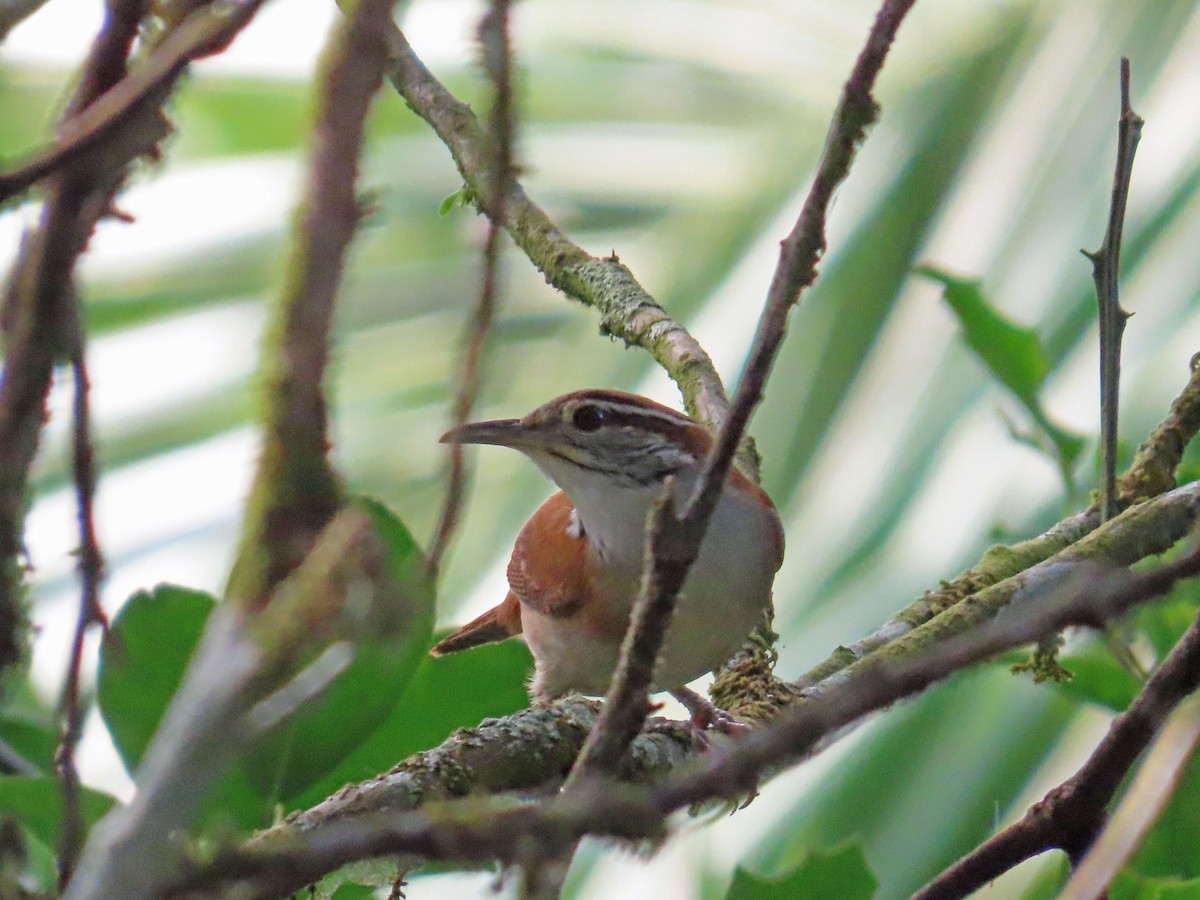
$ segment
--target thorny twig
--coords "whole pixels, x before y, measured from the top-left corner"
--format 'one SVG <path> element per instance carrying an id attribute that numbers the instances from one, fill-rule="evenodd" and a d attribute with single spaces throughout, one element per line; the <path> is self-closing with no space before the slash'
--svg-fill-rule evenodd
<path id="1" fill-rule="evenodd" d="M 1106 521 L 1116 512 L 1116 463 L 1121 346 L 1124 329 L 1130 313 L 1121 308 L 1118 297 L 1120 252 L 1122 233 L 1135 153 L 1144 121 L 1133 110 L 1130 103 L 1130 66 L 1127 58 L 1122 58 L 1120 72 L 1121 109 L 1118 125 L 1118 143 L 1109 217 L 1101 249 L 1091 253 L 1083 251 L 1092 264 L 1099 311 L 1100 343 L 1101 435 L 1103 471 L 1101 518 Z"/>
<path id="2" fill-rule="evenodd" d="M 81 582 L 80 604 L 61 701 L 64 723 L 55 761 L 62 783 L 64 802 L 62 834 L 59 849 L 58 871 L 60 891 L 69 881 L 82 846 L 84 830 L 79 794 L 80 784 L 73 754 L 83 726 L 79 690 L 85 635 L 92 624 L 107 630 L 108 621 L 100 604 L 99 591 L 103 562 L 95 531 L 93 506 L 96 484 L 89 409 L 89 385 L 82 326 L 76 328 L 76 346 L 72 361 L 74 381 L 73 428 L 73 462 L 80 538 L 79 567 Z"/>
<path id="3" fill-rule="evenodd" d="M 58 878 L 60 890 L 71 878 L 81 846 L 84 832 L 74 751 L 81 729 L 79 686 L 85 635 L 90 624 L 107 625 L 98 597 L 102 563 L 93 521 L 95 473 L 91 441 L 84 329 L 74 285 L 74 265 L 98 219 L 109 207 L 134 153 L 111 158 L 112 171 L 68 172 L 49 179 L 39 230 L 27 237 L 16 264 L 1 318 L 9 337 L 0 392 L 0 465 L 6 469 L 0 480 L 0 578 L 0 605 L 6 608 L 4 642 L 15 638 L 17 574 L 12 570 L 23 511 L 25 481 L 40 434 L 53 363 L 61 355 L 69 355 L 74 373 L 73 434 L 73 465 L 79 528 L 80 606 L 61 697 L 62 731 L 55 759 L 63 796 L 63 819 L 58 852 Z M 64 110 L 62 128 L 67 130 L 127 75 L 129 57 L 147 6 L 142 0 L 109 0 L 104 22 L 89 50 L 76 87 Z M 163 136 L 155 122 L 132 142 L 142 152 Z"/>
<path id="4" fill-rule="evenodd" d="M 150 105 L 161 103 L 189 64 L 199 57 L 220 51 L 238 34 L 266 0 L 231 0 L 227 3 L 209 5 L 195 12 L 170 32 L 137 69 L 127 74 L 63 123 L 52 145 L 38 152 L 15 170 L 0 173 L 0 201 L 13 197 L 48 175 L 87 162 L 90 155 L 107 153 L 113 145 L 119 147 L 121 129 Z M 142 0 L 134 0 L 134 5 L 143 6 Z"/>

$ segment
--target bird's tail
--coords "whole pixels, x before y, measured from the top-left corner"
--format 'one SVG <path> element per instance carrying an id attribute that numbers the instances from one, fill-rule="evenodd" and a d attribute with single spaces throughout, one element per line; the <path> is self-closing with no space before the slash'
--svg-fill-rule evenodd
<path id="1" fill-rule="evenodd" d="M 440 641 L 429 651 L 434 657 L 465 650 L 482 644 L 500 641 L 521 633 L 520 603 L 516 595 L 510 592 L 501 604 L 489 610 Z"/>

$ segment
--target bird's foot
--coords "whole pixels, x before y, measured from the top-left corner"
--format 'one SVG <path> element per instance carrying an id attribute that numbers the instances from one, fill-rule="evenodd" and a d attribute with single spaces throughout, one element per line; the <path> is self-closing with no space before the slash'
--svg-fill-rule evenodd
<path id="1" fill-rule="evenodd" d="M 733 737 L 741 736 L 750 730 L 748 726 L 726 711 L 718 707 L 705 697 L 688 688 L 684 687 L 670 692 L 690 713 L 690 723 L 700 744 L 708 745 L 708 739 L 706 733 L 710 730 Z"/>

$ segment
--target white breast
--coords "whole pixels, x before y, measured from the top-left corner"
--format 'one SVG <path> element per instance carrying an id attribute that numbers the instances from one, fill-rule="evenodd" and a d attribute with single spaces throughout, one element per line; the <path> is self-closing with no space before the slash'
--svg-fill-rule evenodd
<path id="1" fill-rule="evenodd" d="M 753 628 L 761 622 L 769 601 L 776 566 L 778 517 L 773 508 L 763 506 L 755 495 L 726 489 L 716 509 L 698 557 L 681 591 L 655 674 L 653 690 L 675 689 L 720 666 L 737 651 Z M 639 589 L 646 513 L 657 494 L 653 489 L 627 490 L 617 497 L 607 483 L 600 497 L 577 485 L 572 493 L 585 533 L 603 560 L 612 582 L 611 596 L 621 597 L 622 614 L 627 616 Z M 618 658 L 620 638 L 602 642 L 567 620 L 542 621 L 541 615 L 523 610 L 524 634 L 539 663 L 533 686 L 536 694 L 547 699 L 573 690 L 597 696 L 605 691 Z M 686 497 L 690 484 L 681 484 L 677 496 Z"/>

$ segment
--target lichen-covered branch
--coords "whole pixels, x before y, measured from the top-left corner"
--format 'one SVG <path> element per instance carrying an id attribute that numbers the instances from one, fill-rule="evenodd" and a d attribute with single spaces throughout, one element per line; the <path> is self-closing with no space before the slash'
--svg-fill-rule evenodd
<path id="1" fill-rule="evenodd" d="M 569 239 L 515 180 L 507 197 L 504 225 L 520 248 L 556 289 L 599 312 L 602 331 L 646 350 L 679 385 L 688 413 L 711 427 L 723 422 L 728 409 L 724 388 L 708 354 L 694 338 L 659 305 L 615 255 L 595 258 Z M 389 31 L 390 81 L 412 109 L 430 125 L 450 151 L 469 192 L 487 212 L 488 144 L 484 131 L 468 105 L 458 100 L 423 64 L 398 28 Z"/>
<path id="2" fill-rule="evenodd" d="M 456 804 L 432 803 L 417 812 L 404 813 L 431 800 L 410 782 L 384 793 L 378 779 L 344 791 L 327 801 L 321 814 L 302 813 L 245 847 L 221 854 L 183 874 L 173 891 L 177 895 L 226 883 L 239 883 L 240 896 L 279 897 L 353 859 L 402 854 L 445 860 L 495 859 L 520 864 L 530 852 L 545 856 L 562 852 L 587 833 L 654 839 L 663 833 L 666 815 L 700 801 L 737 796 L 753 788 L 760 777 L 801 759 L 822 737 L 974 663 L 1073 625 L 1101 626 L 1138 603 L 1167 591 L 1180 579 L 1200 574 L 1200 550 L 1194 549 L 1177 560 L 1136 575 L 1085 564 L 1075 566 L 1070 579 L 1043 585 L 1019 610 L 904 660 L 873 661 L 822 697 L 797 706 L 717 752 L 704 754 L 691 762 L 671 761 L 672 770 L 641 790 L 628 784 L 593 781 L 540 803 L 466 800 Z M 498 772 L 516 764 L 528 778 L 532 754 L 507 754 L 503 748 L 521 742 L 499 722 L 485 726 L 498 733 L 493 744 L 476 730 L 409 761 L 434 774 L 441 797 L 455 776 L 435 773 L 442 752 L 502 755 Z M 562 705 L 518 715 L 549 714 L 525 748 L 550 754 L 555 746 L 543 742 L 557 730 Z M 454 793 L 463 794 L 470 786 L 461 782 Z M 329 805 L 344 804 L 333 816 Z M 480 783 L 474 771 L 470 783 Z"/>
<path id="3" fill-rule="evenodd" d="M 1101 521 L 1099 505 L 1094 503 L 1087 510 L 1060 521 L 1042 535 L 1011 545 L 997 545 L 988 550 L 976 565 L 921 597 L 897 613 L 886 623 L 870 635 L 848 646 L 840 647 L 828 658 L 810 670 L 794 684 L 800 691 L 819 683 L 854 662 L 864 658 L 953 606 L 961 600 L 1039 563 L 1078 541 L 1097 527 Z M 1120 509 L 1159 495 L 1176 487 L 1176 472 L 1187 446 L 1200 430 L 1200 356 L 1199 352 L 1191 358 L 1189 382 L 1172 403 L 1168 414 L 1137 449 L 1133 462 L 1116 482 Z"/>
<path id="4" fill-rule="evenodd" d="M 1125 567 L 1145 558 L 1163 553 L 1188 534 L 1200 517 L 1200 482 L 1194 482 L 1134 506 L 1054 555 L 1017 573 L 967 596 L 921 625 L 897 637 L 866 658 L 854 662 L 805 690 L 805 696 L 816 696 L 829 690 L 843 679 L 877 659 L 897 659 L 910 657 L 993 618 L 1030 591 L 1069 572 L 1075 564 L 1086 562 Z"/>

